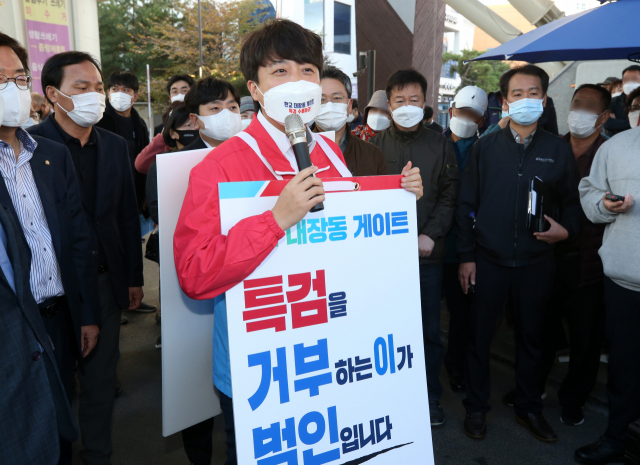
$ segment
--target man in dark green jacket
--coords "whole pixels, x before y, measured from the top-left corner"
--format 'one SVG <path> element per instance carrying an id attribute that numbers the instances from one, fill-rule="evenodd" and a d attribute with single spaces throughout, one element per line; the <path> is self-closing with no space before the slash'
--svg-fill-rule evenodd
<path id="1" fill-rule="evenodd" d="M 445 254 L 444 237 L 453 225 L 459 177 L 459 173 L 453 148 L 445 136 L 424 127 L 422 123 L 427 87 L 427 80 L 416 69 L 399 70 L 390 77 L 386 87 L 387 98 L 393 121 L 390 128 L 369 140 L 381 149 L 386 159 L 389 174 L 399 174 L 408 162 L 419 168 L 423 181 L 424 195 L 417 203 L 417 215 L 418 219 L 421 295 L 424 343 L 431 418 L 432 426 L 443 425 L 446 420 L 439 401 L 443 388 L 439 380 L 443 351 L 443 347 L 440 337 L 440 303 L 442 287 L 443 263 Z"/>

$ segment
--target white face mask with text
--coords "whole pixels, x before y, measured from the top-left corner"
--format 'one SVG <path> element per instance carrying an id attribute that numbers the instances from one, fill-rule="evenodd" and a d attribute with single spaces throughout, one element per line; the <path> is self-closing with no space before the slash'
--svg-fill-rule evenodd
<path id="1" fill-rule="evenodd" d="M 264 103 L 262 106 L 268 116 L 277 122 L 283 125 L 286 117 L 290 114 L 299 114 L 304 124 L 310 123 L 318 114 L 320 109 L 322 90 L 321 85 L 303 80 L 294 82 L 288 82 L 272 88 L 263 94 L 259 87 L 258 90 L 264 97 Z"/>

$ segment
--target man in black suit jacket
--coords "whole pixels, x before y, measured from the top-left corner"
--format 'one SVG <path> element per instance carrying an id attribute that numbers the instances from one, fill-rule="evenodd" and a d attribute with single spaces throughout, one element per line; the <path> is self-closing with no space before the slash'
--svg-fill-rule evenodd
<path id="1" fill-rule="evenodd" d="M 79 376 L 81 391 L 79 406 L 79 421 L 84 448 L 80 453 L 85 465 L 110 463 L 112 451 L 111 426 L 116 380 L 116 367 L 119 354 L 119 341 L 121 310 L 125 308 L 136 309 L 142 300 L 143 272 L 140 225 L 133 180 L 126 141 L 121 137 L 93 126 L 100 120 L 104 111 L 105 94 L 99 65 L 89 54 L 73 51 L 55 55 L 48 59 L 42 71 L 42 83 L 47 99 L 56 109 L 54 117 L 30 128 L 31 133 L 65 145 L 71 153 L 79 183 L 83 206 L 89 225 L 92 252 L 98 275 L 98 293 L 101 318 L 101 337 L 95 351 L 85 362 Z"/>
<path id="2" fill-rule="evenodd" d="M 0 464 L 28 464 L 57 465 L 60 456 L 59 436 L 70 442 L 78 439 L 72 413 L 56 366 L 54 350 L 41 318 L 38 306 L 30 291 L 30 251 L 19 227 L 6 207 L 0 204 L 0 431 Z"/>

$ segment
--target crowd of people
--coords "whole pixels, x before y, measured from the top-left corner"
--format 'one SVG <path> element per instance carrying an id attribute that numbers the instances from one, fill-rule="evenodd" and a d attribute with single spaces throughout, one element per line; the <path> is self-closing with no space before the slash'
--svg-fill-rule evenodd
<path id="1" fill-rule="evenodd" d="M 72 443 L 81 434 L 80 458 L 87 465 L 112 463 L 111 423 L 114 400 L 122 386 L 116 375 L 123 310 L 154 312 L 156 308 L 144 304 L 140 216 L 159 224 L 156 155 L 173 151 L 212 150 L 193 170 L 174 236 L 175 265 L 182 290 L 193 299 L 214 299 L 213 383 L 219 392 L 227 436 L 227 464 L 236 464 L 232 390 L 229 366 L 225 292 L 246 278 L 262 263 L 289 229 L 324 199 L 322 177 L 401 175 L 400 186 L 416 196 L 419 268 L 424 349 L 431 427 L 442 426 L 448 418 L 439 401 L 444 389 L 439 376 L 444 363 L 452 391 L 466 391 L 464 432 L 476 441 L 486 437 L 490 394 L 490 346 L 501 313 L 512 312 L 516 338 L 516 387 L 502 399 L 514 408 L 516 421 L 540 441 L 553 442 L 559 438 L 542 414 L 547 381 L 566 326 L 572 355 L 558 395 L 562 422 L 576 427 L 585 421 L 583 409 L 595 384 L 605 343 L 608 351 L 609 425 L 600 439 L 575 451 L 576 461 L 587 464 L 614 463 L 623 459 L 628 427 L 640 414 L 640 349 L 640 247 L 635 239 L 640 217 L 633 196 L 640 196 L 640 66 L 631 65 L 617 78 L 577 87 L 570 103 L 567 134 L 559 135 L 546 72 L 531 64 L 506 70 L 492 94 L 471 85 L 458 90 L 450 107 L 447 129 L 440 126 L 426 100 L 428 81 L 414 68 L 395 71 L 360 112 L 348 74 L 324 63 L 321 37 L 288 20 L 275 20 L 252 33 L 243 44 L 239 62 L 250 96 L 220 78 L 206 77 L 196 81 L 188 74 L 172 76 L 166 87 L 168 105 L 150 143 L 148 126 L 132 106 L 139 96 L 139 79 L 123 69 L 104 78 L 99 63 L 88 53 L 72 51 L 51 56 L 42 69 L 43 96 L 32 92 L 28 53 L 15 39 L 0 33 L 0 169 L 0 350 L 0 463 L 72 464 Z M 275 179 L 289 181 L 271 211 L 245 219 L 223 236 L 220 226 L 218 182 Z M 288 111 L 283 99 L 310 103 L 303 115 L 312 167 L 300 171 L 283 127 Z M 199 465 L 212 463 L 212 418 L 181 432 L 189 462 Z M 532 185 L 534 178 L 556 194 L 558 215 L 540 215 L 539 228 L 532 228 Z M 450 317 L 448 345 L 441 343 L 440 299 L 445 298 Z M 70 408 L 78 379 L 78 425 Z M 490 112 L 490 102 L 497 102 L 499 110 Z"/>

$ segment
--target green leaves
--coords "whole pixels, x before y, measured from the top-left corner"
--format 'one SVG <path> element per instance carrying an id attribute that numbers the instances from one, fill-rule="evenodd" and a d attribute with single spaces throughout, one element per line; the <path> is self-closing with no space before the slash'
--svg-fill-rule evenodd
<path id="1" fill-rule="evenodd" d="M 102 64 L 105 76 L 116 70 L 128 70 L 136 74 L 141 83 L 141 99 L 146 99 L 146 63 L 150 64 L 151 72 L 152 100 L 156 111 L 161 112 L 168 101 L 165 86 L 168 78 L 175 74 L 190 74 L 197 79 L 199 66 L 198 10 L 196 1 L 150 0 L 107 0 L 98 3 Z M 228 80 L 237 87 L 242 95 L 248 95 L 248 90 L 240 69 L 239 56 L 244 37 L 260 26 L 260 17 L 256 0 L 242 0 L 231 2 L 220 0 L 202 0 L 203 49 L 203 76 L 213 76 Z"/>
<path id="2" fill-rule="evenodd" d="M 457 62 L 451 66 L 450 71 L 460 74 L 462 81 L 456 92 L 461 88 L 470 85 L 474 85 L 483 89 L 487 94 L 499 90 L 499 80 L 501 75 L 510 68 L 511 64 L 507 62 L 499 61 L 480 61 L 465 63 L 465 62 L 483 54 L 485 51 L 463 50 L 461 54 L 454 54 L 449 52 L 445 52 L 442 59 L 444 64 L 452 60 Z"/>

